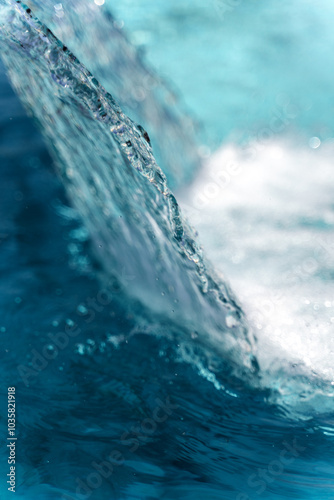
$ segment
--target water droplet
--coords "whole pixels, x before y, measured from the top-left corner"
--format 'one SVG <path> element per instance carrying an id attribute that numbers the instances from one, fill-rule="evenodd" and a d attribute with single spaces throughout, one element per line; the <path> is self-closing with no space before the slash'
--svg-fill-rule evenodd
<path id="1" fill-rule="evenodd" d="M 82 344 L 77 344 L 76 347 L 76 352 L 81 355 L 84 355 L 85 351 L 85 346 Z"/>
<path id="2" fill-rule="evenodd" d="M 89 311 L 88 310 L 83 304 L 80 304 L 77 308 L 78 312 L 84 314 L 85 314 Z"/>

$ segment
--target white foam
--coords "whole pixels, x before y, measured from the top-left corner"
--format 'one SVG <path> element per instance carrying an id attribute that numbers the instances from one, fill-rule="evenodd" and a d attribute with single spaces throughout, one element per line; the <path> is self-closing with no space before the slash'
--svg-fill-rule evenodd
<path id="1" fill-rule="evenodd" d="M 258 358 L 264 372 L 279 370 L 283 363 L 293 368 L 297 364 L 307 367 L 308 372 L 328 381 L 334 381 L 334 196 L 334 180 L 333 143 L 318 144 L 314 150 L 314 141 L 305 140 L 305 145 L 296 146 L 284 140 L 260 146 L 247 156 L 246 151 L 232 144 L 224 146 L 212 157 L 190 188 L 181 195 L 181 206 L 191 223 L 197 228 L 205 250 L 217 268 L 225 274 L 240 299 L 258 338 L 259 351 Z"/>

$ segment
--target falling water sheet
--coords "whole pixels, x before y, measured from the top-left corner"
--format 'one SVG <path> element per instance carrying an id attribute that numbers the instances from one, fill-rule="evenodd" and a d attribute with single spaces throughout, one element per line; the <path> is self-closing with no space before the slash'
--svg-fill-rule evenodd
<path id="1" fill-rule="evenodd" d="M 121 286 L 125 279 L 123 269 L 134 278 L 129 289 L 129 295 L 139 300 L 151 310 L 179 322 L 189 331 L 195 331 L 201 340 L 211 342 L 238 359 L 242 357 L 242 364 L 253 369 L 252 339 L 248 333 L 243 314 L 226 284 L 217 278 L 205 262 L 191 230 L 183 220 L 174 196 L 168 189 L 164 175 L 155 162 L 146 132 L 124 115 L 114 100 L 72 54 L 52 33 L 35 18 L 29 9 L 18 2 L 2 2 L 1 35 L 3 50 L 2 54 L 14 86 L 25 104 L 38 120 L 54 154 L 60 175 L 72 201 L 88 228 L 106 272 L 117 278 Z"/>

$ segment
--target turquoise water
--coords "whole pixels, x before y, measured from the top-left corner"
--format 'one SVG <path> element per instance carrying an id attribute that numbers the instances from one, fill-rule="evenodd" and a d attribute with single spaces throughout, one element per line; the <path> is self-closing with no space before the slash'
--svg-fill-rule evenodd
<path id="1" fill-rule="evenodd" d="M 330 103 L 333 73 L 331 58 L 334 37 L 332 27 L 334 16 L 332 3 L 328 0 L 321 0 L 317 2 L 297 0 L 289 1 L 225 0 L 194 1 L 190 3 L 185 1 L 153 2 L 149 0 L 138 2 L 131 1 L 113 2 L 106 0 L 106 4 L 123 23 L 132 41 L 145 51 L 148 61 L 179 88 L 188 107 L 204 124 L 210 145 L 215 148 L 225 139 L 254 136 L 260 127 L 268 126 L 274 112 L 288 101 L 299 109 L 298 116 L 291 125 L 292 130 L 310 136 L 319 136 L 323 140 L 333 137 L 333 110 Z"/>
<path id="2" fill-rule="evenodd" d="M 4 416 L 8 385 L 17 387 L 17 431 L 16 496 L 28 499 L 232 499 L 329 499 L 333 497 L 333 438 L 332 301 L 333 255 L 332 157 L 330 95 L 326 58 L 331 46 L 329 3 L 321 11 L 307 4 L 256 5 L 230 2 L 223 18 L 220 5 L 172 4 L 108 5 L 118 21 L 105 15 L 101 7 L 95 4 L 96 18 L 86 3 L 33 4 L 54 32 L 63 30 L 61 43 L 18 2 L 0 0 L 1 54 L 14 87 L 39 129 L 26 114 L 1 71 L 1 192 L 2 309 L 1 398 Z M 148 136 L 159 142 L 159 129 L 172 136 L 183 130 L 174 152 L 185 158 L 194 139 L 196 118 L 202 123 L 197 144 L 179 177 L 165 136 L 161 144 L 161 171 L 155 161 Z M 143 107 L 136 105 L 136 74 L 144 78 L 154 65 L 158 91 L 145 97 Z M 120 51 L 118 60 L 94 38 L 96 51 L 83 50 L 100 25 L 102 42 L 109 32 Z M 320 68 L 310 74 L 299 56 L 304 41 Z M 89 70 L 100 71 L 106 91 L 71 53 L 77 46 Z M 6 450 L 1 449 L 1 494 L 11 499 L 4 480 L 7 471 Z M 165 99 L 172 82 L 182 93 L 179 106 Z M 120 95 L 130 117 L 145 124 L 147 133 L 122 113 L 116 93 Z M 128 40 L 147 51 L 146 61 L 140 60 Z M 178 188 L 176 199 L 169 189 L 163 171 Z M 180 212 L 177 200 L 190 221 L 199 231 L 199 238 Z M 313 45 L 311 35 L 317 25 L 322 35 Z M 150 106 L 161 110 L 150 125 Z M 121 83 L 127 84 L 132 96 L 128 104 Z M 2 416 L 1 433 L 6 436 L 6 422 Z M 123 78 L 112 78 L 119 68 Z M 295 72 L 284 62 L 289 57 Z M 326 50 L 318 49 L 326 39 Z"/>

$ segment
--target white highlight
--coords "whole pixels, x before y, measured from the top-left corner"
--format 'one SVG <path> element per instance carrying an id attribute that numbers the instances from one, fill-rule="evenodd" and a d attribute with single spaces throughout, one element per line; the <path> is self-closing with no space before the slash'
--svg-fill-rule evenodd
<path id="1" fill-rule="evenodd" d="M 307 370 L 310 376 L 318 376 L 325 380 L 334 380 L 334 312 L 333 289 L 334 259 L 334 215 L 333 204 L 334 172 L 332 159 L 334 150 L 333 144 L 325 144 L 319 151 L 320 138 L 312 138 L 311 149 L 293 146 L 283 142 L 271 141 L 253 151 L 250 156 L 233 144 L 224 146 L 212 157 L 191 187 L 181 195 L 181 207 L 190 221 L 199 230 L 200 240 L 214 265 L 228 277 L 255 331 L 258 341 L 258 359 L 263 370 L 271 380 L 276 380 L 272 373 L 287 373 L 287 380 L 296 369 Z"/>
<path id="2" fill-rule="evenodd" d="M 317 149 L 321 144 L 321 142 L 319 138 L 317 137 L 313 137 L 309 140 L 309 144 L 312 149 Z"/>

